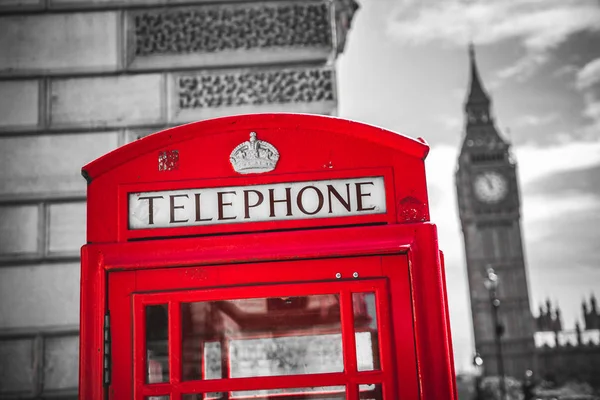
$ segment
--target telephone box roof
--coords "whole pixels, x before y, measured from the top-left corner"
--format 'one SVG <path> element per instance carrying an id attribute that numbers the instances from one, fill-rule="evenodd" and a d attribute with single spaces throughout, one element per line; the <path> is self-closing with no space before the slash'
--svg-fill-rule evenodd
<path id="1" fill-rule="evenodd" d="M 306 129 L 333 132 L 387 147 L 395 149 L 415 158 L 424 159 L 429 151 L 429 147 L 423 138 L 415 139 L 375 126 L 339 118 L 327 116 L 304 114 L 276 113 L 272 114 L 253 114 L 224 117 L 191 123 L 167 129 L 121 147 L 89 163 L 82 168 L 82 173 L 88 182 L 120 165 L 160 148 L 202 136 L 206 136 L 224 133 L 228 130 L 236 130 L 245 129 L 249 131 L 264 128 L 272 129 L 276 128 L 287 131 L 299 131 Z"/>

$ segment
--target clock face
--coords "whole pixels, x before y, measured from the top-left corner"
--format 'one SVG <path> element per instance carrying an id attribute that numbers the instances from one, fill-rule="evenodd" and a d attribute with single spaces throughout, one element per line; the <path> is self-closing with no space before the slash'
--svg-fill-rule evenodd
<path id="1" fill-rule="evenodd" d="M 474 191 L 477 198 L 481 201 L 488 203 L 496 203 L 502 200 L 506 195 L 508 191 L 508 184 L 505 177 L 499 173 L 490 171 L 482 173 L 476 176 L 474 182 Z"/>

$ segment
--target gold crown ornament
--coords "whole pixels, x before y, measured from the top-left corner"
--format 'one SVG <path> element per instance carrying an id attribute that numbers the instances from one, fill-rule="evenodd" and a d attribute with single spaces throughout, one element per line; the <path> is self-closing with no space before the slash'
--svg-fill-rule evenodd
<path id="1" fill-rule="evenodd" d="M 259 173 L 268 172 L 274 170 L 279 158 L 279 153 L 276 148 L 269 143 L 258 139 L 256 132 L 251 132 L 249 141 L 244 142 L 237 146 L 230 154 L 230 161 L 235 171 L 242 174 Z"/>

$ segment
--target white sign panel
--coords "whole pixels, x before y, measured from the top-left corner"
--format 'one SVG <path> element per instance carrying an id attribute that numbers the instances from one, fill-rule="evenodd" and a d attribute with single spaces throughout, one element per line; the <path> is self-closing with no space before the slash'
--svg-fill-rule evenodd
<path id="1" fill-rule="evenodd" d="M 383 177 L 369 177 L 302 182 L 279 183 L 260 185 L 148 192 L 129 193 L 129 229 L 139 229 L 210 225 L 231 223 L 339 217 L 374 214 L 382 214 L 386 212 L 386 197 Z"/>

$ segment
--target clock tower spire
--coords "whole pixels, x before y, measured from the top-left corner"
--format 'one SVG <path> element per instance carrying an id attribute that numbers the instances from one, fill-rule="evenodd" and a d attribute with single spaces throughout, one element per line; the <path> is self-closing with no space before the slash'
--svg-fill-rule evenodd
<path id="1" fill-rule="evenodd" d="M 474 45 L 471 43 L 469 46 L 470 70 L 470 87 L 467 100 L 465 104 L 465 108 L 481 107 L 485 106 L 489 109 L 490 102 L 489 97 L 482 86 L 476 62 Z"/>
<path id="2" fill-rule="evenodd" d="M 528 286 L 520 222 L 520 201 L 516 162 L 510 154 L 510 144 L 497 130 L 491 114 L 491 99 L 483 87 L 476 61 L 474 45 L 469 45 L 470 79 L 468 94 L 464 105 L 465 117 L 465 129 L 455 177 L 459 212 L 464 241 L 476 352 L 480 352 L 486 366 L 486 375 L 498 374 L 498 349 L 495 342 L 496 331 L 501 334 L 502 355 L 506 374 L 519 378 L 523 377 L 526 370 L 534 368 L 534 327 L 529 301 Z M 502 328 L 494 327 L 493 308 L 484 283 L 489 268 L 493 268 L 500 280 L 496 294 L 500 301 L 498 323 Z"/>

